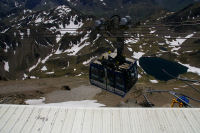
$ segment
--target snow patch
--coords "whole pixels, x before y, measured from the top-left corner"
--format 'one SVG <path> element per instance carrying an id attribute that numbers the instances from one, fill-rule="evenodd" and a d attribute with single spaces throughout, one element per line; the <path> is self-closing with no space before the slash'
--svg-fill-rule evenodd
<path id="1" fill-rule="evenodd" d="M 193 36 L 194 36 L 195 32 L 191 34 L 190 34 L 183 38 L 179 37 L 177 39 L 170 41 L 166 38 L 170 38 L 170 36 L 165 36 L 166 39 L 165 40 L 167 44 L 171 46 L 172 49 L 171 50 L 172 52 L 178 55 L 180 54 L 177 52 L 181 47 L 180 47 L 185 41 Z"/>
<path id="2" fill-rule="evenodd" d="M 93 57 L 92 57 L 88 60 L 83 62 L 82 64 L 85 65 L 89 64 L 93 59 L 97 57 L 97 56 Z"/>
<path id="3" fill-rule="evenodd" d="M 77 74 L 79 75 L 75 75 L 77 76 L 81 76 L 83 74 Z"/>
<path id="4" fill-rule="evenodd" d="M 14 4 L 15 4 L 15 7 L 19 7 L 20 5 L 16 0 Z"/>
<path id="5" fill-rule="evenodd" d="M 72 101 L 57 103 L 53 103 L 45 104 L 45 106 L 61 106 L 64 107 L 62 106 L 67 107 L 102 107 L 106 105 L 102 104 L 101 104 L 96 101 L 98 100 L 85 100 L 81 101 Z"/>
<path id="6" fill-rule="evenodd" d="M 21 37 L 21 39 L 24 39 L 24 33 L 23 32 L 19 32 L 19 33 Z"/>
<path id="7" fill-rule="evenodd" d="M 132 52 L 133 51 L 131 47 L 130 49 L 128 46 L 128 50 Z"/>
<path id="8" fill-rule="evenodd" d="M 200 68 L 195 67 L 191 66 L 188 64 L 183 64 L 179 62 L 181 64 L 189 68 L 188 71 L 189 72 L 195 73 L 199 75 L 200 77 Z"/>
<path id="9" fill-rule="evenodd" d="M 82 37 L 80 43 L 77 44 L 72 46 L 71 48 L 64 51 L 64 54 L 66 52 L 70 53 L 67 55 L 73 56 L 77 54 L 80 50 L 86 46 L 87 46 L 91 43 L 85 41 L 88 39 L 88 35 L 86 35 L 83 39 Z"/>
<path id="10" fill-rule="evenodd" d="M 150 80 L 151 83 L 158 83 L 158 81 L 156 80 Z"/>
<path id="11" fill-rule="evenodd" d="M 41 23 L 42 21 L 42 17 L 41 19 L 40 17 L 36 19 L 35 22 L 36 23 Z"/>
<path id="12" fill-rule="evenodd" d="M 45 66 L 43 66 L 41 70 L 42 71 L 47 71 L 47 67 Z"/>
<path id="13" fill-rule="evenodd" d="M 23 80 L 24 80 L 29 77 L 28 76 L 28 75 L 24 73 L 23 77 L 24 76 L 22 79 Z"/>
<path id="14" fill-rule="evenodd" d="M 26 104 L 31 105 L 37 105 L 48 106 L 52 106 L 67 107 L 103 107 L 106 105 L 98 103 L 97 100 L 91 100 L 75 101 L 71 101 L 56 103 L 51 103 L 45 104 L 45 97 L 41 97 L 40 99 L 27 99 L 25 102 Z"/>
<path id="15" fill-rule="evenodd" d="M 59 25 L 59 29 L 55 30 L 60 32 L 59 36 L 58 34 L 56 40 L 57 42 L 57 44 L 60 40 L 66 33 L 73 34 L 77 33 L 78 28 L 82 27 L 83 23 L 82 22 L 78 22 L 78 24 L 74 24 L 74 23 L 78 17 L 76 14 L 74 17 L 73 15 L 70 19 L 70 23 L 67 25 L 66 23 L 63 27 L 63 24 L 61 24 Z M 69 30 L 70 29 L 72 30 Z"/>
<path id="16" fill-rule="evenodd" d="M 3 33 L 7 32 L 7 31 L 11 28 L 8 28 L 2 31 L 0 32 Z"/>
<path id="17" fill-rule="evenodd" d="M 61 43 L 60 43 L 57 50 L 56 50 L 55 54 L 60 54 L 64 52 L 61 50 L 60 49 Z"/>
<path id="18" fill-rule="evenodd" d="M 114 47 L 111 41 L 110 41 L 106 39 L 104 40 L 107 42 L 114 48 Z"/>
<path id="19" fill-rule="evenodd" d="M 4 62 L 4 70 L 8 72 L 9 72 L 9 63 L 5 61 Z"/>
<path id="20" fill-rule="evenodd" d="M 60 17 L 67 15 L 71 10 L 68 6 L 62 5 L 63 6 L 58 6 L 55 10 L 58 12 Z"/>
<path id="21" fill-rule="evenodd" d="M 6 49 L 5 47 L 4 52 L 6 52 L 7 54 L 9 47 L 5 42 L 4 42 L 6 46 Z"/>
<path id="22" fill-rule="evenodd" d="M 36 77 L 34 76 L 30 76 L 30 79 L 36 79 Z"/>
<path id="23" fill-rule="evenodd" d="M 185 51 L 182 53 L 190 53 L 194 51 L 192 51 Z"/>
<path id="24" fill-rule="evenodd" d="M 181 88 L 172 88 L 175 90 L 179 90 Z"/>
<path id="25" fill-rule="evenodd" d="M 94 39 L 93 43 L 97 41 L 101 35 L 99 34 L 97 34 L 97 36 L 95 40 Z"/>
<path id="26" fill-rule="evenodd" d="M 27 29 L 27 35 L 29 38 L 30 34 L 30 29 Z"/>
<path id="27" fill-rule="evenodd" d="M 46 74 L 50 74 L 48 75 L 53 74 L 56 72 L 46 72 Z"/>
<path id="28" fill-rule="evenodd" d="M 125 39 L 125 44 L 132 43 L 137 43 L 139 40 L 139 38 L 130 38 L 126 40 Z"/>
<path id="29" fill-rule="evenodd" d="M 52 54 L 51 54 L 46 57 L 41 61 L 41 58 L 39 58 L 37 63 L 30 68 L 29 67 L 29 72 L 30 72 L 34 69 L 41 63 L 43 64 L 46 63 L 47 60 L 52 56 L 54 55 Z"/>
<path id="30" fill-rule="evenodd" d="M 67 67 L 69 67 L 69 60 L 68 63 Z"/>
<path id="31" fill-rule="evenodd" d="M 165 43 L 159 43 L 157 44 L 163 46 Z"/>
<path id="32" fill-rule="evenodd" d="M 185 41 L 193 36 L 194 36 L 195 32 L 191 34 L 190 34 L 183 38 L 185 39 L 180 38 L 182 37 L 178 37 L 177 39 L 170 41 L 167 40 L 169 39 L 165 39 L 166 43 L 172 46 L 178 46 L 182 45 Z M 165 36 L 165 38 L 170 38 L 170 36 Z"/>
<path id="33" fill-rule="evenodd" d="M 145 53 L 141 52 L 134 52 L 132 57 L 138 59 L 142 57 Z"/>
<path id="34" fill-rule="evenodd" d="M 54 55 L 52 54 L 51 54 L 46 57 L 41 61 L 43 64 L 52 56 Z"/>
<path id="35" fill-rule="evenodd" d="M 155 33 L 157 31 L 155 30 L 151 30 L 150 33 L 151 34 Z"/>
<path id="36" fill-rule="evenodd" d="M 45 101 L 45 97 L 41 97 L 41 99 L 29 99 L 25 101 L 26 104 L 31 105 L 42 105 L 46 103 L 44 103 Z"/>
<path id="37" fill-rule="evenodd" d="M 37 65 L 33 65 L 30 69 L 29 67 L 29 72 L 30 72 L 38 66 L 41 61 L 41 58 L 39 58 L 37 63 L 35 64 Z"/>

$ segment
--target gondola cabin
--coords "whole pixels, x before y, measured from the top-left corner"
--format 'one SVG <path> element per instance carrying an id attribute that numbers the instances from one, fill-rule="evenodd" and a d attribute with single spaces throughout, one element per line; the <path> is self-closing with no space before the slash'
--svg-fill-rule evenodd
<path id="1" fill-rule="evenodd" d="M 91 84 L 96 86 L 113 93 L 118 95 L 122 97 L 124 97 L 127 93 L 131 89 L 138 79 L 137 65 L 136 61 L 133 60 L 128 58 L 125 59 L 124 63 L 117 66 L 118 65 L 114 65 L 112 66 L 108 64 L 116 64 L 118 63 L 113 63 L 114 61 L 114 57 L 112 57 L 113 52 L 112 54 L 104 54 L 103 57 L 104 60 L 100 59 L 97 59 L 91 63 L 90 64 L 90 75 L 89 73 L 90 82 Z"/>

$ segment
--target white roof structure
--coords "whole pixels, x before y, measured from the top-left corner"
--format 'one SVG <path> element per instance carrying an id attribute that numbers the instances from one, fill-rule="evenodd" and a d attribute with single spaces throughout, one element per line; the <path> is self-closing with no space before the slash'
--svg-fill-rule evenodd
<path id="1" fill-rule="evenodd" d="M 169 133 L 200 133 L 200 108 L 193 108 L 189 109 L 179 108 L 129 108 L 72 108 L 49 106 L 41 106 L 19 105 L 0 105 L 0 133 L 38 133 L 36 132 L 43 133 L 99 133 L 151 133 L 149 132 L 156 133 L 164 132 Z"/>

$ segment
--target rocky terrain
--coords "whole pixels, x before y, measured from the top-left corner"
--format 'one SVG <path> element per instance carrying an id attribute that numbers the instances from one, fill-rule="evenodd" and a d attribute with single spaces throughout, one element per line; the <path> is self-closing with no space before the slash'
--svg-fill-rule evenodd
<path id="1" fill-rule="evenodd" d="M 136 19 L 137 19 L 149 16 L 149 15 L 158 11 L 161 9 L 163 9 L 171 11 L 177 11 L 187 6 L 188 5 L 198 1 L 200 0 L 33 0 L 35 1 L 29 0 L 0 0 L 0 18 L 2 18 L 6 17 L 11 14 L 17 14 L 21 12 L 25 9 L 35 10 L 37 11 L 46 10 L 57 7 L 57 6 L 64 5 L 68 6 L 71 8 L 76 9 L 84 13 L 84 14 L 88 14 L 98 16 L 103 16 L 107 15 L 109 16 L 115 14 L 119 14 L 121 15 L 126 14 L 130 15 Z"/>
<path id="2" fill-rule="evenodd" d="M 52 4 L 51 8 L 40 8 L 35 2 L 35 6 L 18 1 L 18 5 L 21 5 L 18 13 L 15 12 L 1 18 L 0 23 L 0 80 L 27 80 L 28 83 L 33 81 L 29 79 L 37 79 L 65 77 L 75 77 L 75 80 L 82 78 L 87 81 L 88 76 L 89 63 L 95 58 L 106 52 L 115 50 L 112 44 L 116 42 L 115 38 L 102 36 L 95 31 L 93 25 L 96 17 L 89 15 L 85 15 L 85 13 L 78 11 L 75 7 L 81 7 L 81 5 L 92 6 L 94 1 L 89 2 L 79 1 L 67 1 L 69 5 L 61 3 L 56 5 Z M 159 9 L 159 12 L 154 13 L 148 17 L 133 23 L 131 27 L 127 32 L 125 42 L 125 48 L 124 50 L 125 56 L 134 59 L 138 59 L 143 56 L 154 56 L 181 63 L 189 68 L 187 73 L 180 76 L 192 79 L 199 79 L 200 75 L 200 23 L 200 3 L 194 3 L 177 12 L 173 12 Z M 163 85 L 167 84 L 157 80 L 153 77 L 148 75 L 139 67 L 139 80 L 137 84 L 138 88 L 144 88 L 145 84 L 151 87 L 164 89 Z M 107 93 L 102 92 L 94 97 L 108 106 L 116 106 L 120 104 L 120 98 L 116 98 L 118 102 L 109 104 L 107 102 L 109 98 Z M 180 89 L 183 84 L 178 84 L 177 81 L 171 81 L 172 85 L 166 86 L 167 89 L 173 89 L 178 88 L 178 90 L 189 93 L 191 93 L 184 89 Z M 22 97 L 22 101 L 18 103 L 24 103 L 23 99 L 44 96 L 47 92 L 45 91 L 41 93 L 34 92 L 33 96 L 29 96 L 20 94 L 18 97 Z M 2 96 L 3 98 L 11 93 L 6 91 Z M 200 95 L 191 92 L 196 98 Z M 98 1 L 100 4 L 104 2 L 109 5 L 106 1 Z M 123 1 L 128 3 L 134 1 Z M 60 85 L 57 89 L 63 88 Z M 8 85 L 11 81 L 7 81 Z M 198 83 L 194 86 L 198 87 Z M 107 101 L 103 100 L 107 97 Z M 24 6 L 29 8 L 25 9 Z M 67 85 L 69 81 L 65 84 Z M 88 85 L 88 83 L 83 84 Z"/>
<path id="3" fill-rule="evenodd" d="M 85 23 L 89 24 L 92 18 L 86 16 L 82 16 L 79 12 L 73 11 L 67 6 L 60 6 L 46 12 L 45 11 L 39 12 L 34 12 L 30 10 L 26 10 L 19 16 L 13 17 L 9 17 L 2 22 L 6 25 L 2 27 L 1 36 L 1 66 L 2 66 L 0 70 L 2 74 L 1 75 L 1 79 L 15 79 L 20 76 L 26 77 L 25 71 L 30 72 L 40 63 L 44 64 L 52 55 L 56 54 L 60 54 L 60 50 L 63 46 L 63 51 L 69 47 L 71 41 L 69 40 L 63 44 L 63 36 L 67 37 L 68 36 L 72 36 L 71 40 L 73 40 L 75 44 L 85 40 L 80 38 L 85 38 L 88 31 L 78 32 L 78 28 L 81 28 Z"/>

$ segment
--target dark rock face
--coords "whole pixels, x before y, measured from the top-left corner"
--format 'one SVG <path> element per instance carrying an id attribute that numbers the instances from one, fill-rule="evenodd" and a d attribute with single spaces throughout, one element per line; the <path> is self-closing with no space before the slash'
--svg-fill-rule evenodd
<path id="1" fill-rule="evenodd" d="M 156 79 L 161 80 L 162 80 L 166 81 L 174 78 L 170 76 L 170 75 L 174 76 L 174 77 L 178 77 L 179 74 L 182 74 L 187 72 L 188 68 L 176 62 L 169 61 L 161 58 L 155 57 L 143 57 L 139 59 L 139 63 L 142 68 L 146 73 L 155 77 Z M 171 74 L 169 75 L 167 74 Z"/>
<path id="2" fill-rule="evenodd" d="M 166 18 L 166 21 L 179 21 L 177 22 L 185 21 L 189 18 L 187 17 L 191 18 L 195 18 L 200 15 L 200 3 L 196 3 L 194 4 L 190 4 L 186 7 L 170 16 Z"/>
<path id="3" fill-rule="evenodd" d="M 10 14 L 22 11 L 25 9 L 37 10 L 50 9 L 60 5 L 65 5 L 73 7 L 86 13 L 87 14 L 97 15 L 102 16 L 108 15 L 109 16 L 113 14 L 128 14 L 133 16 L 137 18 L 136 19 L 148 16 L 150 14 L 154 13 L 158 11 L 158 9 L 163 8 L 172 11 L 177 11 L 197 1 L 198 0 L 106 0 L 102 1 L 98 0 L 71 0 L 70 2 L 66 0 L 50 0 L 46 1 L 42 0 L 10 0 L 8 1 L 4 0 L 0 0 L 0 18 L 3 18 Z"/>
<path id="4" fill-rule="evenodd" d="M 62 89 L 69 91 L 72 89 L 68 86 L 66 85 L 61 87 L 63 88 Z"/>
<path id="5" fill-rule="evenodd" d="M 33 9 L 34 8 L 41 3 L 41 0 L 27 0 L 25 4 L 25 7 L 29 9 Z"/>

